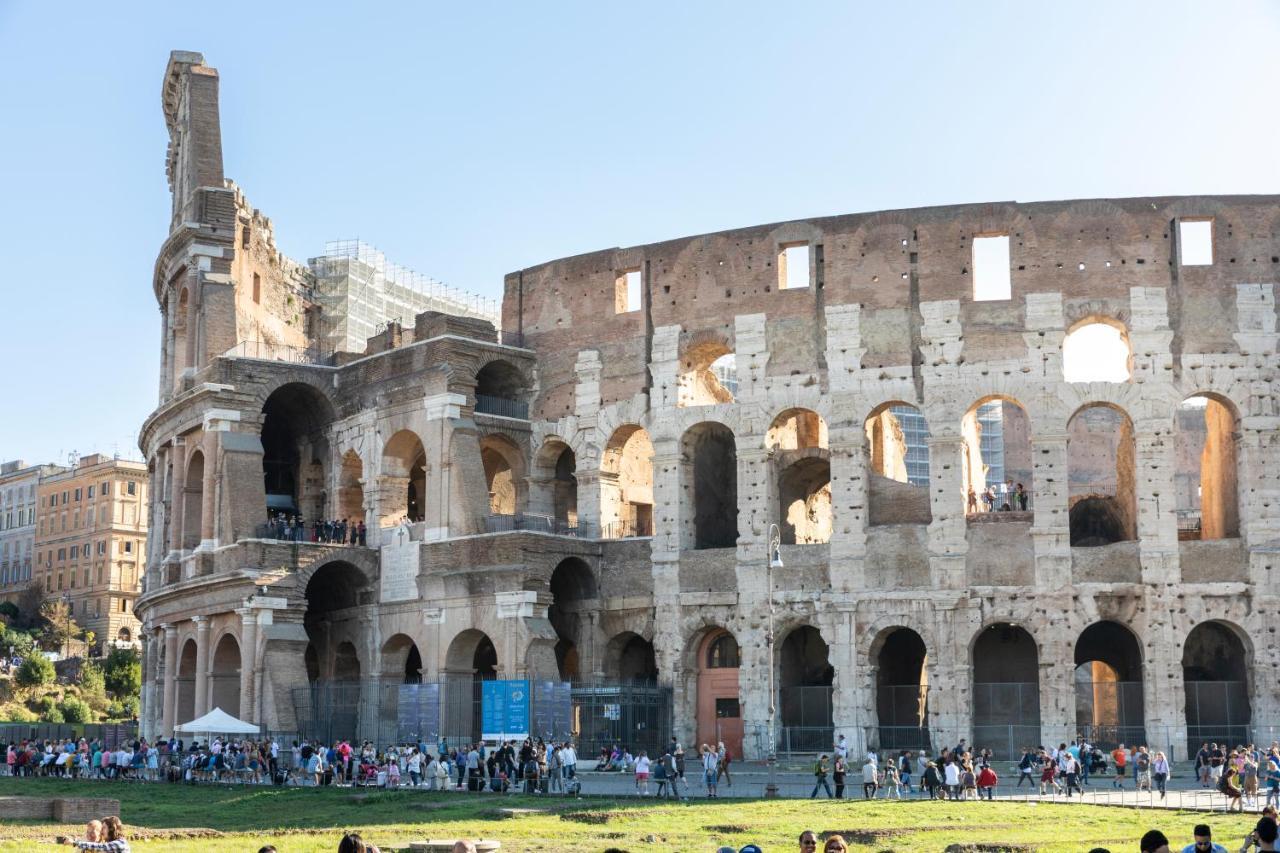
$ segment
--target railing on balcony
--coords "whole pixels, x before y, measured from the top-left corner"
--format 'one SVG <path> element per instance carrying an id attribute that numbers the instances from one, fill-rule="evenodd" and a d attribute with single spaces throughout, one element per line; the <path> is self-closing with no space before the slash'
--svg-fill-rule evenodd
<path id="1" fill-rule="evenodd" d="M 600 539 L 620 539 L 652 537 L 653 533 L 651 524 L 642 526 L 630 521 L 615 521 L 602 525 Z"/>
<path id="2" fill-rule="evenodd" d="M 224 353 L 222 357 L 255 359 L 314 365 L 332 365 L 333 353 L 325 351 L 317 347 L 298 347 L 263 341 L 242 341 Z"/>
<path id="3" fill-rule="evenodd" d="M 491 514 L 486 517 L 486 531 L 490 533 L 517 531 L 539 532 L 572 537 L 589 537 L 590 533 L 586 526 L 539 514 L 519 513 L 515 514 Z"/>
<path id="4" fill-rule="evenodd" d="M 475 412 L 479 413 L 524 420 L 528 420 L 528 403 L 519 400 L 483 394 L 476 394 Z"/>

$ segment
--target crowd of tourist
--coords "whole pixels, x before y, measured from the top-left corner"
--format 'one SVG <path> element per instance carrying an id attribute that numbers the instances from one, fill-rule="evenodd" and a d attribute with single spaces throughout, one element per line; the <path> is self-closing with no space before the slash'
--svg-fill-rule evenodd
<path id="1" fill-rule="evenodd" d="M 365 546 L 367 539 L 367 529 L 364 521 L 350 521 L 346 519 L 304 521 L 299 515 L 281 512 L 270 514 L 266 525 L 267 535 L 271 538 L 284 541 L 322 543 L 327 544 L 346 544 L 354 546 Z"/>
<path id="2" fill-rule="evenodd" d="M 1030 495 L 1022 483 L 1015 484 L 1011 478 L 1008 482 L 989 485 L 980 492 L 971 487 L 967 491 L 967 514 L 998 511 L 1006 512 L 1013 511 L 1028 511 Z"/>

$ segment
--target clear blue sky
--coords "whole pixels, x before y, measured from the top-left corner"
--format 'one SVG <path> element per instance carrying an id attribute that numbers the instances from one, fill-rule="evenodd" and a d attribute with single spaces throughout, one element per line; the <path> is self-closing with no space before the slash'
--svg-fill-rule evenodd
<path id="1" fill-rule="evenodd" d="M 159 334 L 150 273 L 168 224 L 160 82 L 170 49 L 198 50 L 220 71 L 225 170 L 275 222 L 278 245 L 298 260 L 319 253 L 326 239 L 360 236 L 399 262 L 453 284 L 497 296 L 504 272 L 570 254 L 764 222 L 858 211 L 965 202 L 1163 194 L 1280 192 L 1280 4 L 1273 0 L 1039 3 L 414 3 L 356 12 L 356 3 L 70 3 L 0 0 L 0 243 L 4 250 L 0 344 L 0 457 L 51 461 L 71 450 L 132 450 L 138 427 L 156 400 Z"/>

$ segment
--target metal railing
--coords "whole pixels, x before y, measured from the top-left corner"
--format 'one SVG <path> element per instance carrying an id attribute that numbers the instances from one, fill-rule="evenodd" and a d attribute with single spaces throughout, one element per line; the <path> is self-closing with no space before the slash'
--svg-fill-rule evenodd
<path id="1" fill-rule="evenodd" d="M 326 366 L 333 363 L 334 354 L 314 346 L 305 348 L 263 341 L 241 341 L 224 353 L 222 357 L 253 359 Z"/>
<path id="2" fill-rule="evenodd" d="M 570 537 L 589 537 L 589 531 L 585 529 L 585 525 L 538 514 L 517 513 L 515 514 L 491 514 L 486 517 L 486 531 L 490 533 L 517 531 L 539 532 Z"/>
<path id="3" fill-rule="evenodd" d="M 641 526 L 629 521 L 616 521 L 602 525 L 600 539 L 619 539 L 653 537 L 652 525 Z"/>
<path id="4" fill-rule="evenodd" d="M 528 404 L 520 400 L 477 393 L 474 411 L 479 414 L 486 414 L 524 420 L 528 420 Z"/>

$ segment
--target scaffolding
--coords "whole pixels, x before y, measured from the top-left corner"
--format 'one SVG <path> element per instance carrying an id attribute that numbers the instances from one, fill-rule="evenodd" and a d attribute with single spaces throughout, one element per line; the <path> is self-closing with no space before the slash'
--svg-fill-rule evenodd
<path id="1" fill-rule="evenodd" d="M 411 328 L 415 316 L 428 310 L 491 321 L 497 328 L 500 324 L 500 304 L 498 300 L 465 291 L 387 260 L 383 252 L 357 239 L 327 241 L 323 255 L 309 259 L 308 264 L 316 279 L 315 298 L 321 313 L 318 334 L 326 351 L 363 352 L 368 339 L 394 321 Z"/>

